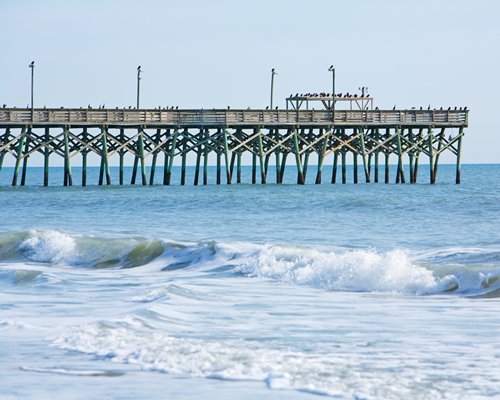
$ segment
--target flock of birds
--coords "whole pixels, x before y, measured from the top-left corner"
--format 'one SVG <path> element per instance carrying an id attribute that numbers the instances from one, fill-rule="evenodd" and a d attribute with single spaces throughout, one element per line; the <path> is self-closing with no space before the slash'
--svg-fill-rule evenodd
<path id="1" fill-rule="evenodd" d="M 320 93 L 308 93 L 302 94 L 296 93 L 294 97 L 291 93 L 289 97 L 289 98 L 308 97 L 308 98 L 323 97 L 331 97 L 331 93 L 322 92 Z M 361 95 L 355 94 L 351 94 L 348 92 L 344 94 L 343 93 L 339 93 L 334 96 L 337 98 L 370 98 L 370 95 L 367 93 L 362 93 Z"/>
<path id="2" fill-rule="evenodd" d="M 438 108 L 431 108 L 430 104 L 426 110 L 441 111 L 467 111 L 467 106 L 463 107 L 459 107 L 455 106 L 454 108 L 448 106 L 447 110 L 442 107 Z M 157 110 L 178 110 L 179 108 L 178 106 L 162 107 L 160 106 L 154 109 Z M 106 109 L 105 104 L 99 105 L 97 109 Z M 87 108 L 89 109 L 93 109 L 93 107 L 89 104 Z M 129 106 L 128 109 L 136 109 L 136 107 Z M 3 109 L 7 108 L 7 104 L 3 104 Z M 31 109 L 28 104 L 25 109 Z M 395 104 L 392 110 L 396 110 L 396 106 Z M 268 110 L 271 108 L 268 106 L 264 109 Z M 420 106 L 419 110 L 423 110 L 423 106 Z M 322 97 L 323 92 L 317 95 Z M 274 110 L 278 110 L 278 106 L 276 106 Z M 379 110 L 379 107 L 375 107 L 375 110 Z M 417 110 L 414 106 L 411 110 Z M 123 110 L 127 109 L 127 107 L 123 107 Z M 247 109 L 248 110 L 252 109 L 249 106 Z M 230 106 L 226 107 L 229 111 Z M 44 110 L 47 106 L 43 106 Z M 60 109 L 64 109 L 64 107 L 60 107 Z M 119 109 L 119 107 L 115 107 L 115 109 Z M 329 95 L 326 92 L 325 95 Z M 348 93 L 344 97 L 350 94 Z M 299 97 L 297 94 L 295 97 Z M 366 94 L 365 97 L 369 97 Z M 81 110 L 84 107 L 80 107 Z M 315 97 L 314 95 L 310 97 Z M 299 96 L 303 96 L 302 94 Z M 15 106 L 12 108 L 16 108 Z"/>

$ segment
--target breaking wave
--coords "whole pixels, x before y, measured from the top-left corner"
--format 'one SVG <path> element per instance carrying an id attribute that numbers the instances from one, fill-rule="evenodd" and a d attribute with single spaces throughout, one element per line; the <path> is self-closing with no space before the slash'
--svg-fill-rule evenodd
<path id="1" fill-rule="evenodd" d="M 193 271 L 215 274 L 228 274 L 269 279 L 289 285 L 304 286 L 334 291 L 369 292 L 383 292 L 410 295 L 428 295 L 454 293 L 471 296 L 499 297 L 500 288 L 500 263 L 498 250 L 489 251 L 480 249 L 448 249 L 415 254 L 399 249 L 383 252 L 372 249 L 355 250 L 273 245 L 269 244 L 203 242 L 199 243 L 179 243 L 158 239 L 136 237 L 110 238 L 71 235 L 59 231 L 34 229 L 27 231 L 0 235 L 0 263 L 19 262 L 89 268 L 128 268 L 146 266 L 160 269 L 166 273 L 189 273 Z M 15 285 L 36 282 L 47 278 L 33 267 L 19 269 L 0 269 L 0 282 L 8 282 Z M 166 293 L 150 293 L 143 301 L 149 301 L 166 296 Z"/>

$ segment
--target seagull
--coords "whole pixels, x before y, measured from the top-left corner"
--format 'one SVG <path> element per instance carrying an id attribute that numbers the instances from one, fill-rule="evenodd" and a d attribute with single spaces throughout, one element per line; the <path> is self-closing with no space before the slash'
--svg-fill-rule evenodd
<path id="1" fill-rule="evenodd" d="M 393 110 L 396 110 L 396 105 L 394 105 Z"/>
<path id="2" fill-rule="evenodd" d="M 275 109 L 278 110 L 278 106 L 276 106 Z"/>
<path id="3" fill-rule="evenodd" d="M 467 106 L 465 106 L 464 109 L 464 111 L 467 110 Z"/>
<path id="4" fill-rule="evenodd" d="M 431 108 L 430 104 L 428 107 L 428 110 L 432 109 Z"/>

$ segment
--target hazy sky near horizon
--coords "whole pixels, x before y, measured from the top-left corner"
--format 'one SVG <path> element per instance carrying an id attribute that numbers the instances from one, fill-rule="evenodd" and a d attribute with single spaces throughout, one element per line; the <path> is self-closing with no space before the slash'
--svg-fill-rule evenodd
<path id="1" fill-rule="evenodd" d="M 355 92 L 359 86 L 368 86 L 379 108 L 391 108 L 467 106 L 470 110 L 470 122 L 463 150 L 463 163 L 498 163 L 500 142 L 496 118 L 499 114 L 500 72 L 500 2 L 491 0 L 466 1 L 462 0 L 358 1 L 316 0 L 302 1 L 268 0 L 240 1 L 219 0 L 125 1 L 0 0 L 2 59 L 0 66 L 0 103 L 24 107 L 30 102 L 30 61 L 35 60 L 35 106 L 60 107 L 100 106 L 121 107 L 135 104 L 137 66 L 142 65 L 141 107 L 176 106 L 184 108 L 245 107 L 264 108 L 269 102 L 270 70 L 274 67 L 278 72 L 275 82 L 275 104 L 284 107 L 284 100 L 290 93 L 331 91 L 331 76 L 327 69 L 332 63 L 336 68 L 337 92 Z"/>

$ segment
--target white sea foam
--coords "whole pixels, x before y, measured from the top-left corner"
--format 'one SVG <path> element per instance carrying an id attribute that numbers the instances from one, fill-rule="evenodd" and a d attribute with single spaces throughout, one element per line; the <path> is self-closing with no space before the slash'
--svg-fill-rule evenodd
<path id="1" fill-rule="evenodd" d="M 431 356 L 417 348 L 405 348 L 405 356 L 401 357 L 399 347 L 386 346 L 383 352 L 374 352 L 369 346 L 325 348 L 321 351 L 301 351 L 294 348 L 273 347 L 271 343 L 231 339 L 207 340 L 185 337 L 175 337 L 159 331 L 151 331 L 136 323 L 125 324 L 117 323 L 94 323 L 81 326 L 54 341 L 54 345 L 62 349 L 73 350 L 95 355 L 104 360 L 134 365 L 142 369 L 184 376 L 201 377 L 229 380 L 247 380 L 264 382 L 270 389 L 293 390 L 347 399 L 393 399 L 406 398 L 435 399 L 460 397 L 464 393 L 491 393 L 493 384 L 487 381 L 496 375 L 488 368 L 484 368 L 485 385 L 479 386 L 477 381 L 465 382 L 459 379 L 454 381 L 443 381 L 439 378 L 443 365 L 453 365 L 454 372 L 465 377 L 471 363 L 481 361 L 491 367 L 495 364 L 493 359 L 486 360 L 474 352 L 456 346 L 452 352 L 441 351 L 437 356 Z M 462 362 L 457 363 L 455 355 L 458 350 L 463 351 Z"/>
<path id="2" fill-rule="evenodd" d="M 438 281 L 430 270 L 423 267 L 414 265 L 406 251 L 396 250 L 385 253 L 379 253 L 374 250 L 360 250 L 339 252 L 267 245 L 262 246 L 245 260 L 236 270 L 250 276 L 270 278 L 288 284 L 302 285 L 330 290 L 353 291 L 373 291 L 394 292 L 412 294 L 424 294 L 433 293 L 442 289 L 443 283 Z"/>
<path id="3" fill-rule="evenodd" d="M 80 327 L 67 336 L 59 338 L 53 342 L 58 348 L 73 350 L 96 355 L 116 362 L 137 365 L 142 369 L 158 371 L 173 374 L 228 380 L 251 380 L 265 382 L 270 389 L 291 389 L 332 396 L 349 393 L 355 398 L 357 393 L 361 394 L 352 380 L 345 377 L 349 369 L 348 360 L 334 355 L 314 355 L 293 351 L 270 349 L 256 343 L 239 340 L 211 341 L 187 338 L 178 338 L 159 333 L 140 333 L 131 329 L 111 327 L 105 324 L 94 323 Z M 357 375 L 353 373 L 350 378 L 357 379 Z"/>
<path id="4" fill-rule="evenodd" d="M 62 263 L 75 258 L 76 254 L 76 244 L 74 238 L 61 232 L 52 230 L 29 230 L 29 237 L 20 244 L 19 249 L 23 251 L 30 260 L 38 262 L 51 263 Z"/>

